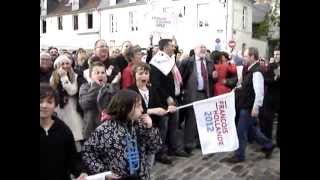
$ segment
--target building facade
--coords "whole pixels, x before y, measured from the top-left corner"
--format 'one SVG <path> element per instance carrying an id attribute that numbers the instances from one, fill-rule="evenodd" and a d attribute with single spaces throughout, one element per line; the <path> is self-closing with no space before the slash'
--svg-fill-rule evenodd
<path id="1" fill-rule="evenodd" d="M 130 40 L 134 44 L 138 44 L 144 47 L 150 46 L 149 39 L 150 35 L 153 34 L 153 44 L 156 44 L 160 38 L 170 38 L 174 35 L 178 42 L 180 48 L 187 52 L 200 42 L 204 43 L 210 50 L 216 49 L 216 38 L 220 39 L 219 47 L 225 50 L 229 50 L 228 41 L 232 40 L 236 40 L 236 49 L 241 49 L 243 42 L 248 46 L 261 46 L 263 56 L 264 42 L 260 42 L 252 39 L 252 7 L 253 1 L 247 0 L 71 0 L 41 0 L 40 33 L 40 44 L 41 48 L 46 48 L 51 45 L 67 49 L 83 48 L 92 49 L 96 40 L 101 38 L 107 40 L 111 47 L 119 47 L 123 41 Z"/>

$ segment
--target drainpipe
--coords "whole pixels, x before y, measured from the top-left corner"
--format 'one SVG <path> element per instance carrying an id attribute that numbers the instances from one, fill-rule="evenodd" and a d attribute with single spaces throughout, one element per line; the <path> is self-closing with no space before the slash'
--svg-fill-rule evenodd
<path id="1" fill-rule="evenodd" d="M 99 16 L 99 39 L 101 39 L 101 9 L 97 9 Z"/>
<path id="2" fill-rule="evenodd" d="M 229 7 L 228 8 L 229 4 L 229 0 L 226 0 L 226 7 L 227 5 L 226 12 L 227 10 L 226 19 L 226 38 L 225 49 L 227 49 L 228 39 L 228 25 L 229 11 L 228 13 Z"/>

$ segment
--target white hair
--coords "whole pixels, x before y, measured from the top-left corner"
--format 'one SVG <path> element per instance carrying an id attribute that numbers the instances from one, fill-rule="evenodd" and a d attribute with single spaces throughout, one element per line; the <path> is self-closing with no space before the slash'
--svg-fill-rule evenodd
<path id="1" fill-rule="evenodd" d="M 56 69 L 60 67 L 63 61 L 65 61 L 65 60 L 69 61 L 70 64 L 72 64 L 72 60 L 66 55 L 65 54 L 58 56 L 54 63 L 54 69 Z"/>

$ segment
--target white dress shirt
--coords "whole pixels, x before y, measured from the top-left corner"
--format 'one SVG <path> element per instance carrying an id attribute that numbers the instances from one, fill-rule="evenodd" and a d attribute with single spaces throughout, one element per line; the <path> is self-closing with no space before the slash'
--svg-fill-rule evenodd
<path id="1" fill-rule="evenodd" d="M 263 76 L 261 72 L 254 72 L 253 75 L 253 86 L 255 94 L 255 98 L 253 108 L 259 109 L 263 104 L 264 94 L 264 80 Z M 249 66 L 248 69 L 249 70 L 257 63 L 259 62 L 257 61 Z"/>
<path id="2" fill-rule="evenodd" d="M 201 61 L 199 56 L 195 56 L 197 71 L 197 79 L 198 85 L 197 90 L 204 90 L 203 78 L 201 72 Z M 206 64 L 206 62 L 205 57 L 203 61 L 204 61 L 205 68 L 207 69 Z"/>

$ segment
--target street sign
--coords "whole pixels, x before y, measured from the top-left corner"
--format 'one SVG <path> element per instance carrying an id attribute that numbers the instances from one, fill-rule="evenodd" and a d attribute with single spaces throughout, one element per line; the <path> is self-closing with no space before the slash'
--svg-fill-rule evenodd
<path id="1" fill-rule="evenodd" d="M 228 44 L 230 48 L 234 48 L 236 46 L 236 42 L 234 40 L 230 40 L 228 43 Z"/>

